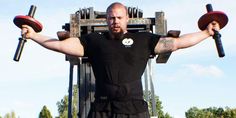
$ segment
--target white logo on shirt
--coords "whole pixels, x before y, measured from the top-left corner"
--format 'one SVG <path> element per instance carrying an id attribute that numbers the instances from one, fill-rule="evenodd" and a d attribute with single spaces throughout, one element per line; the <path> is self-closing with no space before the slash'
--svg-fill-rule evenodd
<path id="1" fill-rule="evenodd" d="M 132 47 L 130 46 L 134 43 L 133 39 L 130 38 L 126 38 L 122 40 L 122 44 L 126 47 Z"/>

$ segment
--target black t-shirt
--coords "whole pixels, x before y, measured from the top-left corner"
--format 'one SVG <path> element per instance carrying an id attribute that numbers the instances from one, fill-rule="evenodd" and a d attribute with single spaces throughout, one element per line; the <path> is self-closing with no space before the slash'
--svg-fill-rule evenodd
<path id="1" fill-rule="evenodd" d="M 146 32 L 138 32 L 136 33 L 125 33 L 123 39 L 110 39 L 107 32 L 103 34 L 97 33 L 92 33 L 81 37 L 81 42 L 84 47 L 85 52 L 85 56 L 87 56 L 92 66 L 93 70 L 96 80 L 96 87 L 95 98 L 103 97 L 105 96 L 109 98 L 115 99 L 110 106 L 112 108 L 107 108 L 101 107 L 100 101 L 100 106 L 95 108 L 100 111 L 103 110 L 111 109 L 115 112 L 121 112 L 134 113 L 141 112 L 146 109 L 146 106 L 142 99 L 139 103 L 135 101 L 136 106 L 132 106 L 133 103 L 126 103 L 132 101 L 134 102 L 133 98 L 142 98 L 143 94 L 142 90 L 141 77 L 145 69 L 148 60 L 150 55 L 154 55 L 154 49 L 160 37 L 161 36 Z M 124 101 L 120 102 L 121 98 L 132 98 L 132 100 L 128 101 Z M 124 109 L 124 105 L 126 108 L 128 109 Z M 110 105 L 105 105 L 106 103 L 103 105 L 108 106 Z M 128 106 L 126 105 L 131 104 Z"/>

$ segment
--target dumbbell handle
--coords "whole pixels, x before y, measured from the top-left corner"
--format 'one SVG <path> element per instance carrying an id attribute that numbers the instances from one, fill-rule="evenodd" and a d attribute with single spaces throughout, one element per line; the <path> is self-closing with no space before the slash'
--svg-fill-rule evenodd
<path id="1" fill-rule="evenodd" d="M 218 31 L 214 30 L 213 40 L 214 39 L 215 39 L 215 43 L 217 48 L 219 58 L 220 57 L 224 57 L 225 55 L 223 47 L 221 40 L 221 35 Z M 207 4 L 206 6 L 207 10 L 207 12 L 212 12 L 213 10 L 212 5 L 211 4 Z"/>
<path id="2" fill-rule="evenodd" d="M 26 39 L 22 37 L 23 38 L 19 38 L 18 46 L 17 47 L 13 60 L 15 61 L 19 61 L 21 56 L 21 54 L 23 50 L 24 45 L 27 40 Z"/>
<path id="3" fill-rule="evenodd" d="M 34 17 L 35 12 L 36 10 L 36 6 L 33 5 L 32 4 L 28 13 L 28 16 L 33 17 Z"/>
<path id="4" fill-rule="evenodd" d="M 223 47 L 221 40 L 221 35 L 218 31 L 214 30 L 213 40 L 214 39 L 215 39 L 215 43 L 217 48 L 219 58 L 220 57 L 224 57 L 225 55 Z"/>
<path id="5" fill-rule="evenodd" d="M 19 38 L 18 46 L 17 47 L 13 60 L 15 61 L 19 61 L 21 56 L 22 50 L 23 52 L 24 45 L 26 41 L 24 34 L 23 33 L 22 38 Z M 33 17 L 35 13 L 36 9 L 36 6 L 33 5 L 32 4 L 28 13 L 28 16 Z"/>

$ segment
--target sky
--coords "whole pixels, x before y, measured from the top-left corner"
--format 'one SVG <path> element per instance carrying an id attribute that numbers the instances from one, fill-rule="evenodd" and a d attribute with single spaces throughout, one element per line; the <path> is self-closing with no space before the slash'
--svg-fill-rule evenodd
<path id="1" fill-rule="evenodd" d="M 167 26 L 168 30 L 181 30 L 181 35 L 184 34 L 199 31 L 197 24 L 198 19 L 206 12 L 205 4 L 211 3 L 215 11 L 223 11 L 229 16 L 229 22 L 220 32 L 226 56 L 219 59 L 216 49 L 214 40 L 210 37 L 194 47 L 173 52 L 170 58 L 166 64 L 156 64 L 154 60 L 152 64 L 153 72 L 153 78 L 155 93 L 161 100 L 164 112 L 167 112 L 175 118 L 183 118 L 187 110 L 194 106 L 199 108 L 218 107 L 224 107 L 236 108 L 236 94 L 232 91 L 236 90 L 235 69 L 236 49 L 234 37 L 236 22 L 236 7 L 233 0 L 224 1 L 220 0 L 144 0 L 116 0 L 123 3 L 127 6 L 136 7 L 143 10 L 144 17 L 155 17 L 155 12 L 163 11 L 167 20 Z M 0 117 L 12 111 L 21 118 L 33 118 L 38 117 L 40 111 L 45 104 L 54 116 L 58 116 L 56 103 L 62 99 L 68 93 L 69 77 L 69 62 L 65 60 L 65 55 L 48 50 L 42 47 L 29 39 L 25 45 L 19 62 L 12 61 L 20 35 L 20 29 L 15 26 L 13 22 L 13 18 L 18 15 L 27 15 L 30 5 L 36 5 L 37 9 L 34 17 L 43 24 L 43 29 L 41 33 L 52 37 L 57 37 L 56 32 L 62 30 L 62 25 L 69 22 L 70 14 L 74 13 L 81 8 L 94 7 L 94 11 L 104 11 L 108 5 L 116 1 L 112 0 L 21 0 L 0 0 L 1 9 L 0 7 L 0 33 L 1 37 L 0 56 Z"/>

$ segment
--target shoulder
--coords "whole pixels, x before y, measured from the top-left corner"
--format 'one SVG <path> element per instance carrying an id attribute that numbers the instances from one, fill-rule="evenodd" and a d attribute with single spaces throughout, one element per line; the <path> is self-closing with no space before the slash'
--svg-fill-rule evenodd
<path id="1" fill-rule="evenodd" d="M 104 36 L 105 37 L 103 33 L 96 32 L 92 32 L 92 33 L 81 35 L 81 40 L 82 40 L 89 43 L 90 41 L 90 43 L 94 42 L 98 42 L 102 40 L 103 38 L 104 40 Z"/>
<path id="2" fill-rule="evenodd" d="M 97 38 L 101 36 L 102 36 L 102 34 L 97 32 L 92 32 L 94 33 L 85 34 L 80 37 L 82 37 L 87 39 L 88 38 Z"/>
<path id="3" fill-rule="evenodd" d="M 134 35 L 140 36 L 149 37 L 158 36 L 159 38 L 160 35 L 149 32 L 137 32 L 133 34 L 136 34 Z"/>
<path id="4" fill-rule="evenodd" d="M 161 36 L 162 35 L 155 34 L 148 32 L 134 32 L 136 33 L 131 33 L 129 34 L 137 39 L 147 39 L 147 40 L 151 39 L 155 39 L 155 40 L 160 38 Z"/>

